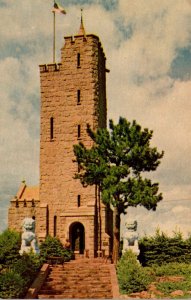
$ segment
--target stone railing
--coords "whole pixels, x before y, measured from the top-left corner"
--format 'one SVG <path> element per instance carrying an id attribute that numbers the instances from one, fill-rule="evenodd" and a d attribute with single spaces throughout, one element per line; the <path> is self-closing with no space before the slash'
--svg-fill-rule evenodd
<path id="1" fill-rule="evenodd" d="M 44 264 L 41 268 L 37 276 L 28 290 L 27 295 L 26 293 L 25 299 L 37 299 L 38 294 L 49 273 L 49 264 Z"/>

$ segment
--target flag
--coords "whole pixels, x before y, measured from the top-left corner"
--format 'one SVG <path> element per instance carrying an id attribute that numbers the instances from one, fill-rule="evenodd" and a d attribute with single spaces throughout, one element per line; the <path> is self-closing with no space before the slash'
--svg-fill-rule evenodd
<path id="1" fill-rule="evenodd" d="M 53 9 L 52 7 L 52 12 L 60 13 L 65 14 L 66 14 L 66 12 L 64 8 L 59 5 L 59 4 L 55 2 L 54 5 Z"/>

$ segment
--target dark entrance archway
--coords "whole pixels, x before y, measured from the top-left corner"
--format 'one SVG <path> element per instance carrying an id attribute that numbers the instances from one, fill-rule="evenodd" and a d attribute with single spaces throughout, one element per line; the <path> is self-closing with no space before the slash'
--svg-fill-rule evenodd
<path id="1" fill-rule="evenodd" d="M 72 249 L 75 253 L 79 253 L 82 254 L 84 253 L 85 245 L 85 230 L 83 225 L 79 222 L 76 222 L 70 225 L 69 235 L 70 233 L 70 238 Z"/>

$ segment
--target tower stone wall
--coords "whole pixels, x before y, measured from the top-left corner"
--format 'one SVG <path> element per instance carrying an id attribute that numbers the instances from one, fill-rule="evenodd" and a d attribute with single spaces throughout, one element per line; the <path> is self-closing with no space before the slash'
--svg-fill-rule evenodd
<path id="1" fill-rule="evenodd" d="M 94 186 L 83 187 L 79 180 L 74 179 L 74 175 L 79 171 L 75 158 L 73 150 L 73 145 L 83 142 L 86 147 L 92 147 L 92 141 L 87 132 L 87 126 L 90 126 L 94 131 L 101 127 L 106 127 L 107 114 L 106 97 L 106 59 L 99 38 L 92 34 L 90 35 L 80 34 L 73 37 L 65 37 L 65 42 L 61 52 L 61 62 L 57 63 L 40 65 L 41 110 L 40 119 L 40 175 L 39 198 L 30 206 L 31 197 L 28 197 L 27 205 L 23 211 L 21 209 L 24 196 L 12 200 L 9 212 L 9 226 L 13 227 L 13 219 L 17 225 L 21 218 L 34 216 L 36 220 L 36 230 L 39 241 L 41 241 L 49 234 L 53 236 L 57 236 L 64 244 L 67 238 L 69 239 L 74 250 L 85 252 L 91 257 L 96 256 L 99 250 L 104 249 L 108 254 L 111 247 L 112 223 L 112 214 L 110 208 L 105 206 L 101 203 L 97 203 L 96 190 Z"/>

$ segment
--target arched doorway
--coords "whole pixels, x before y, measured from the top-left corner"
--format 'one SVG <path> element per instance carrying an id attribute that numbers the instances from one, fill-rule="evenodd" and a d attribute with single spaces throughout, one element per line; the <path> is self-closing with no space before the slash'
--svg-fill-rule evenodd
<path id="1" fill-rule="evenodd" d="M 69 231 L 71 244 L 72 250 L 76 253 L 84 254 L 85 244 L 85 232 L 84 227 L 80 222 L 76 222 L 70 225 L 70 229 Z"/>

